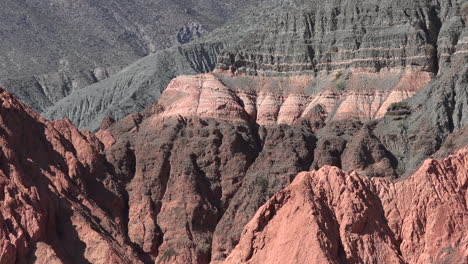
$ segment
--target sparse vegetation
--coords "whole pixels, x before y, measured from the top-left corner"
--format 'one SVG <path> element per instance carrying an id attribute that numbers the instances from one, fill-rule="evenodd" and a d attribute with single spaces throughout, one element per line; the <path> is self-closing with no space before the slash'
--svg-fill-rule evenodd
<path id="1" fill-rule="evenodd" d="M 260 189 L 261 194 L 262 193 L 266 193 L 268 189 L 268 181 L 265 177 L 261 177 L 257 179 L 256 182 Z"/>
<path id="2" fill-rule="evenodd" d="M 197 249 L 197 253 L 204 256 L 209 256 L 211 252 L 211 244 L 207 241 L 205 241 L 199 245 Z"/>
<path id="3" fill-rule="evenodd" d="M 238 90 L 247 91 L 255 90 L 259 84 L 258 85 L 258 81 L 253 78 L 249 76 L 234 76 L 236 77 L 229 76 L 225 74 L 217 74 L 216 72 L 215 76 L 225 85 L 230 88 L 234 90 Z"/>
<path id="4" fill-rule="evenodd" d="M 335 90 L 338 92 L 342 92 L 346 90 L 346 83 L 343 81 L 338 83 L 335 86 Z"/>
<path id="5" fill-rule="evenodd" d="M 402 131 L 407 132 L 408 128 L 407 124 L 403 121 L 398 124 L 398 129 L 399 127 Z"/>
<path id="6" fill-rule="evenodd" d="M 335 77 L 335 81 L 336 80 L 340 79 L 343 75 L 344 74 L 340 71 L 341 72 L 336 73 Z"/>
<path id="7" fill-rule="evenodd" d="M 455 143 L 454 143 L 452 138 L 448 138 L 445 142 L 444 146 L 445 148 L 445 149 L 449 150 L 449 151 L 454 149 L 455 145 Z"/>
<path id="8" fill-rule="evenodd" d="M 426 44 L 424 48 L 427 56 L 432 57 L 432 56 L 436 56 L 437 54 L 437 50 L 434 46 L 430 44 Z"/>
<path id="9" fill-rule="evenodd" d="M 394 103 L 389 106 L 387 110 L 387 115 L 393 116 L 393 119 L 396 120 L 401 120 L 405 118 L 409 115 L 411 114 L 411 108 L 407 102 L 401 101 L 403 102 L 400 102 Z"/>
<path id="10" fill-rule="evenodd" d="M 387 111 L 391 111 L 406 110 L 410 110 L 410 107 L 407 102 L 403 101 L 395 103 L 393 103 L 388 107 Z"/>

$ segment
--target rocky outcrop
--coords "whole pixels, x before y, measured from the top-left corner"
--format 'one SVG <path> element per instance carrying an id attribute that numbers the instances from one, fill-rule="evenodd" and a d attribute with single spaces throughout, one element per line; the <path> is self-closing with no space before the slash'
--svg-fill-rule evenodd
<path id="1" fill-rule="evenodd" d="M 466 205 L 460 202 L 465 199 L 467 150 L 444 161 L 427 161 L 418 172 L 409 179 L 395 183 L 388 179 L 366 178 L 358 175 L 385 176 L 393 167 L 391 156 L 373 135 L 373 125 L 348 120 L 317 127 L 306 121 L 292 125 L 258 126 L 253 122 L 196 117 L 166 117 L 157 105 L 145 112 L 128 116 L 119 123 L 107 117 L 96 137 L 88 132 L 80 132 L 68 121 L 47 122 L 4 91 L 0 94 L 0 176 L 2 185 L 0 228 L 1 263 L 24 263 L 33 261 L 68 264 L 71 260 L 87 263 L 106 263 L 110 260 L 117 263 L 205 263 L 222 260 L 229 255 L 227 262 L 257 261 L 261 263 L 271 257 L 281 260 L 283 250 L 277 250 L 274 238 L 278 237 L 292 247 L 297 246 L 291 236 L 303 237 L 302 243 L 288 252 L 298 251 L 290 261 L 304 261 L 311 259 L 346 261 L 355 263 L 377 261 L 422 263 L 438 259 L 464 260 L 462 239 L 466 222 Z M 339 140 L 344 140 L 343 147 L 339 149 L 341 166 L 350 172 L 326 166 L 317 172 L 295 175 L 312 167 L 334 163 L 326 157 L 333 152 L 325 146 L 337 145 Z M 254 238 L 246 230 L 241 238 L 241 230 L 254 217 L 248 227 L 262 242 L 244 242 Z M 463 142 L 463 129 L 452 135 L 454 142 Z M 311 224 L 316 232 L 301 232 L 302 228 Z M 273 199 L 254 216 L 257 209 L 273 195 Z M 282 230 L 282 223 L 287 223 L 287 232 Z M 456 213 L 447 216 L 443 214 L 449 210 Z M 285 215 L 286 221 L 275 221 Z M 280 191 L 292 182 L 292 186 Z"/>
<path id="2" fill-rule="evenodd" d="M 49 72 L 40 74 L 36 74 L 32 76 L 21 76 L 9 77 L 7 75 L 0 80 L 1 85 L 8 87 L 8 91 L 16 96 L 34 110 L 41 113 L 58 102 L 62 98 L 66 97 L 75 90 L 82 88 L 103 80 L 116 73 L 120 70 L 122 66 L 99 67 L 92 69 L 84 69 L 79 71 L 68 68 L 60 69 L 56 72 Z"/>
<path id="3" fill-rule="evenodd" d="M 431 262 L 431 255 L 458 258 L 456 247 L 462 233 L 449 229 L 464 224 L 466 216 L 458 214 L 446 221 L 450 225 L 437 234 L 434 227 L 449 209 L 462 214 L 466 175 L 455 173 L 467 158 L 453 158 L 440 163 L 431 161 L 424 172 L 398 184 L 391 179 L 408 174 L 430 155 L 445 155 L 464 145 L 467 107 L 466 20 L 459 15 L 460 2 L 408 1 L 357 2 L 351 0 L 318 5 L 313 1 L 263 1 L 258 16 L 249 10 L 237 20 L 214 32 L 187 45 L 156 52 L 97 84 L 73 92 L 45 114 L 55 119 L 68 116 L 81 127 L 97 130 L 100 120 L 105 119 L 96 135 L 79 131 L 68 121 L 48 122 L 3 92 L 6 104 L 0 110 L 2 147 L 0 167 L 8 187 L 2 207 L 2 244 L 5 262 L 27 262 L 36 258 L 45 262 L 67 262 L 72 258 L 80 262 L 153 263 L 206 263 L 223 260 L 231 254 L 229 261 L 269 261 L 268 256 L 281 258 L 276 242 L 267 245 L 269 231 L 288 242 L 291 234 L 281 231 L 282 224 L 275 226 L 273 214 L 291 201 L 294 206 L 284 211 L 295 235 L 302 236 L 314 251 L 294 248 L 299 262 L 309 260 L 310 256 L 332 262 Z M 260 212 L 262 218 L 249 226 L 263 241 L 241 234 L 244 227 L 263 203 L 280 191 Z M 211 71 L 220 53 L 218 69 L 211 73 L 174 78 L 178 75 Z M 310 224 L 317 233 L 301 233 L 301 226 Z M 296 175 L 300 172 L 323 168 L 318 172 Z M 449 180 L 454 175 L 463 177 L 455 183 Z M 382 177 L 386 179 L 368 179 L 361 176 Z M 294 194 L 295 186 L 301 186 L 299 194 Z M 448 229 L 456 235 L 447 238 Z M 442 248 L 444 242 L 454 250 Z M 294 181 L 291 188 L 281 191 Z"/>
<path id="4" fill-rule="evenodd" d="M 162 263 L 208 263 L 212 257 L 212 241 L 216 236 L 218 246 L 228 242 L 225 238 L 236 236 L 258 207 L 272 194 L 287 185 L 298 172 L 309 168 L 313 158 L 310 151 L 314 147 L 315 137 L 308 126 L 296 127 L 282 126 L 271 128 L 259 128 L 253 123 L 225 121 L 217 119 L 195 117 L 191 118 L 160 118 L 157 113 L 147 112 L 142 114 L 130 116 L 104 130 L 99 131 L 97 135 L 107 142 L 106 137 L 115 139 L 106 149 L 107 160 L 115 166 L 118 177 L 124 180 L 128 194 L 129 219 L 128 236 L 144 252 Z"/>
<path id="5" fill-rule="evenodd" d="M 112 174 L 104 158 L 102 145 L 96 137 L 88 132 L 80 132 L 68 121 L 48 122 L 18 101 L 11 95 L 1 90 L 0 95 L 0 225 L 0 263 L 72 263 L 107 263 L 111 261 L 118 263 L 143 263 L 127 238 L 125 232 L 124 201 L 121 196 L 119 187 Z"/>
<path id="6" fill-rule="evenodd" d="M 280 1 L 262 16 L 266 17 L 258 27 L 254 29 L 256 37 L 243 39 L 221 57 L 219 67 L 251 74 L 260 74 L 275 75 L 285 73 L 310 73 L 347 68 L 364 68 L 376 70 L 406 67 L 411 65 L 432 72 L 437 72 L 437 39 L 442 23 L 438 13 L 442 7 L 429 1 L 412 2 L 400 1 L 377 1 L 371 2 L 349 1 L 331 2 L 324 4 L 320 1 Z M 459 12 L 453 9 L 452 14 Z"/>
<path id="7" fill-rule="evenodd" d="M 448 135 L 455 133 L 468 125 L 468 69 L 467 62 L 468 56 L 461 56 L 452 60 L 453 67 L 441 71 L 438 78 L 422 91 L 401 105 L 397 105 L 398 110 L 389 112 L 379 123 L 374 131 L 376 136 L 388 150 L 394 154 L 398 161 L 400 171 L 410 173 L 420 165 L 423 160 L 432 155 L 447 144 L 452 145 L 447 141 Z M 465 34 L 468 33 L 465 29 Z"/>
<path id="8" fill-rule="evenodd" d="M 413 124 L 407 123 L 416 133 L 418 123 L 437 112 L 437 119 L 426 128 L 437 136 L 440 130 L 437 125 L 450 120 L 453 106 L 464 107 L 464 66 L 443 73 L 426 88 L 418 92 L 414 98 L 402 103 L 392 104 L 389 111 L 381 121 L 368 121 L 364 118 L 343 120 L 329 114 L 330 107 L 326 103 L 316 104 L 305 115 L 300 109 L 306 109 L 309 98 L 306 92 L 298 94 L 299 88 L 309 79 L 296 77 L 287 78 L 271 77 L 264 83 L 262 77 L 239 75 L 229 76 L 226 71 L 194 76 L 182 76 L 173 80 L 154 106 L 139 114 L 134 114 L 98 133 L 107 146 L 106 153 L 109 160 L 127 180 L 126 184 L 130 199 L 129 206 L 133 221 L 145 223 L 135 227 L 135 235 L 129 233 L 129 237 L 151 256 L 163 251 L 170 261 L 202 263 L 209 258 L 216 261 L 224 259 L 239 241 L 241 229 L 254 214 L 263 201 L 292 181 L 297 172 L 330 165 L 339 167 L 349 173 L 354 171 L 363 176 L 380 177 L 399 177 L 422 163 L 414 161 L 419 157 L 427 157 L 439 149 L 432 145 L 430 137 L 426 137 L 428 144 L 420 144 L 418 149 L 405 133 L 389 136 L 397 129 L 404 129 L 397 123 L 415 120 Z M 209 184 L 202 188 L 181 191 L 183 184 L 195 184 L 199 178 L 208 179 Z M 208 229 L 200 230 L 189 220 L 193 217 L 207 220 Z M 235 170 L 223 160 L 237 160 L 238 151 L 242 152 L 241 165 Z M 188 220 L 188 225 L 167 221 L 165 215 Z M 408 158 L 402 161 L 399 150 L 414 145 L 414 152 L 403 152 Z M 449 100 L 444 95 L 449 89 L 457 89 L 456 96 Z M 428 146 L 434 148 L 433 152 L 410 156 Z M 447 87 L 441 83 L 456 75 L 454 86 Z M 416 102 L 422 98 L 432 103 L 418 109 Z M 166 207 L 169 192 L 171 201 L 177 209 Z M 204 208 L 200 217 L 194 210 L 200 206 Z M 186 206 L 187 195 L 197 199 L 190 199 L 193 204 Z M 147 201 L 144 206 L 136 205 L 136 201 Z M 152 217 L 146 216 L 147 208 L 151 208 Z M 393 143 L 399 140 L 407 140 L 399 145 Z M 444 125 L 447 135 L 453 132 Z M 143 185 L 147 181 L 154 182 L 151 186 Z M 152 230 L 143 236 L 141 230 Z M 155 175 L 159 175 L 165 180 L 156 180 Z M 463 121 L 463 114 L 454 116 Z M 226 179 L 234 179 L 227 186 Z M 464 146 L 462 140 L 457 146 Z M 260 94 L 255 93 L 261 87 Z M 142 185 L 146 192 L 141 192 Z"/>
<path id="9" fill-rule="evenodd" d="M 254 217 L 244 229 L 240 242 L 225 261 L 216 263 L 388 263 L 465 263 L 468 259 L 468 242 L 466 238 L 468 219 L 466 199 L 468 175 L 468 148 L 444 160 L 427 160 L 416 173 L 404 181 L 392 182 L 388 180 L 362 177 L 356 173 L 348 174 L 337 168 L 326 166 L 315 172 L 304 172 L 298 175 L 291 185 L 279 192 L 257 211 Z"/>
<path id="10" fill-rule="evenodd" d="M 224 260 L 239 241 L 242 227 L 249 221 L 263 201 L 292 181 L 297 172 L 331 165 L 339 167 L 349 173 L 354 171 L 363 176 L 396 177 L 411 173 L 425 159 L 439 150 L 448 135 L 465 126 L 466 86 L 466 56 L 452 56 L 452 68 L 440 69 L 436 77 L 420 69 L 412 69 L 372 72 L 361 69 L 351 69 L 315 76 L 253 76 L 217 70 L 213 73 L 194 76 L 182 76 L 173 80 L 155 105 L 140 114 L 134 114 L 99 132 L 107 146 L 106 153 L 109 160 L 127 180 L 126 185 L 132 201 L 146 201 L 143 206 L 129 201 L 130 217 L 140 224 L 128 235 L 145 253 L 170 262 L 204 263 L 207 259 L 214 261 Z M 357 97 L 366 102 L 365 113 L 385 115 L 381 121 L 369 121 L 348 104 L 364 83 L 373 83 L 381 90 L 367 92 L 373 95 Z M 395 98 L 395 91 L 403 95 L 393 102 L 414 94 L 412 98 L 400 103 L 382 105 L 386 101 Z M 241 155 L 243 162 L 235 170 L 224 160 L 237 160 L 236 155 Z M 201 230 L 191 218 L 204 219 L 208 228 Z M 165 215 L 186 220 L 189 224 L 175 223 L 166 219 Z M 337 92 L 339 80 L 347 81 L 345 91 Z M 201 177 L 207 184 L 202 187 L 194 183 Z M 197 188 L 183 189 L 187 182 Z M 463 146 L 463 140 L 457 140 L 457 146 Z M 147 181 L 155 183 L 149 186 L 143 184 Z M 142 236 L 141 230 L 151 230 Z M 146 216 L 149 207 L 152 217 Z M 342 100 L 335 99 L 335 95 L 342 96 Z M 169 200 L 174 207 L 168 207 Z"/>
<path id="11" fill-rule="evenodd" d="M 449 67 L 453 58 L 464 56 L 466 49 L 463 32 L 466 18 L 461 12 L 462 0 L 449 2 L 420 1 L 416 2 L 382 0 L 370 2 L 364 2 L 352 0 L 324 3 L 315 1 L 283 1 L 274 3 L 266 10 L 262 10 L 262 15 L 256 18 L 251 18 L 250 24 L 255 22 L 256 28 L 250 28 L 249 36 L 234 42 L 220 57 L 218 68 L 250 74 L 272 76 L 279 75 L 303 74 L 307 72 L 312 75 L 319 73 L 351 68 L 377 71 L 413 67 L 423 71 L 437 73 L 441 69 Z"/>

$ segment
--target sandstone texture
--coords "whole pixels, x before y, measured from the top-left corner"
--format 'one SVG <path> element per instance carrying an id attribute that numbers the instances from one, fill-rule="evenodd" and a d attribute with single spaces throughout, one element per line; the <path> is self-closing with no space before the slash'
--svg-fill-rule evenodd
<path id="1" fill-rule="evenodd" d="M 299 127 L 282 126 L 273 128 L 260 128 L 244 122 L 230 122 L 216 119 L 184 118 L 157 119 L 133 114 L 98 134 L 110 133 L 117 141 L 106 149 L 107 160 L 115 167 L 117 177 L 124 180 L 128 197 L 129 215 L 128 237 L 144 252 L 162 263 L 209 263 L 212 255 L 212 239 L 220 240 L 219 246 L 229 242 L 228 251 L 235 245 L 235 238 L 259 206 L 275 192 L 286 186 L 299 171 L 307 170 L 312 162 L 311 151 L 315 141 L 312 131 L 307 126 Z M 234 240 L 224 240 L 232 236 Z"/>
<path id="2" fill-rule="evenodd" d="M 465 148 L 449 158 L 440 161 L 428 160 L 410 177 L 404 181 L 394 182 L 387 180 L 363 177 L 356 173 L 349 174 L 335 167 L 326 166 L 315 172 L 304 172 L 298 175 L 291 185 L 276 194 L 264 205 L 258 211 L 242 232 L 240 242 L 225 261 L 216 263 L 414 263 L 466 263 L 468 259 L 468 243 L 467 239 L 468 211 L 466 200 L 468 175 L 468 149 Z"/>
<path id="3" fill-rule="evenodd" d="M 131 115 L 109 126 L 109 121 L 97 134 L 105 145 L 106 158 L 114 167 L 118 178 L 122 180 L 128 194 L 129 221 L 128 237 L 140 250 L 158 261 L 169 263 L 204 263 L 224 260 L 239 242 L 242 229 L 254 215 L 257 209 L 272 195 L 292 182 L 298 172 L 319 169 L 325 166 L 335 166 L 342 169 L 344 174 L 388 178 L 380 181 L 390 184 L 390 179 L 412 174 L 412 170 L 421 165 L 421 160 L 439 151 L 448 154 L 466 145 L 464 111 L 453 119 L 448 113 L 466 105 L 464 66 L 446 73 L 403 104 L 393 105 L 381 121 L 369 121 L 361 119 L 329 120 L 325 106 L 317 105 L 307 116 L 299 117 L 292 122 L 274 120 L 263 124 L 260 117 L 269 117 L 274 111 L 296 113 L 294 108 L 284 108 L 285 104 L 275 105 L 275 96 L 260 100 L 252 91 L 228 87 L 226 79 L 219 78 L 219 73 L 176 78 L 164 92 L 159 101 L 144 112 Z M 385 237 L 379 243 L 385 250 L 379 261 L 388 257 L 388 261 L 406 261 L 406 257 L 399 251 L 397 242 L 390 244 Z M 438 137 L 439 143 L 430 137 L 411 138 L 412 133 L 425 133 Z M 432 103 L 418 108 L 417 101 L 422 98 Z M 448 79 L 453 77 L 454 84 L 448 87 L 440 84 Z M 448 100 L 445 95 L 452 88 L 457 95 Z M 455 127 L 445 126 L 452 120 L 460 120 Z M 425 124 L 427 131 L 418 130 L 418 124 Z M 434 107 L 439 114 L 433 119 Z M 306 102 L 304 94 L 299 100 Z M 288 118 L 295 115 L 282 115 Z"/>
<path id="4" fill-rule="evenodd" d="M 115 166 L 119 178 L 124 180 L 128 194 L 129 220 L 129 238 L 145 252 L 161 260 L 177 263 L 204 263 L 208 260 L 220 261 L 226 258 L 239 241 L 241 231 L 264 201 L 293 181 L 298 172 L 330 165 L 339 167 L 348 173 L 355 172 L 362 176 L 395 178 L 403 174 L 401 169 L 409 168 L 387 147 L 400 138 L 396 137 L 391 141 L 383 141 L 380 135 L 382 127 L 393 125 L 391 123 L 418 117 L 425 118 L 427 112 L 412 111 L 413 105 L 408 101 L 409 110 L 393 109 L 380 122 L 355 119 L 327 121 L 325 107 L 316 106 L 307 118 L 298 118 L 295 122 L 283 123 L 277 121 L 260 125 L 259 116 L 268 116 L 268 109 L 277 109 L 280 113 L 282 105 L 275 105 L 273 96 L 260 108 L 258 99 L 252 91 L 226 87 L 227 79 L 219 78 L 219 73 L 176 78 L 154 106 L 141 113 L 131 115 L 109 126 L 109 121 L 97 134 L 106 145 L 107 160 Z M 465 146 L 461 132 L 452 133 L 454 138 L 461 138 L 449 153 L 458 147 Z M 434 85 L 433 100 L 437 100 L 439 93 L 446 91 L 446 87 Z M 263 109 L 264 115 L 258 115 L 259 109 Z M 172 219 L 184 219 L 175 223 Z M 463 104 L 464 96 L 458 101 Z M 392 133 L 391 128 L 384 133 Z M 406 134 L 398 134 L 402 139 Z"/>
<path id="5" fill-rule="evenodd" d="M 303 115 L 313 93 L 297 93 L 311 80 L 306 77 L 294 77 L 272 76 L 267 79 L 222 71 L 196 76 L 184 76 L 174 79 L 155 104 L 140 113 L 131 115 L 109 126 L 107 121 L 98 134 L 105 143 L 107 160 L 114 166 L 128 193 L 129 221 L 128 236 L 142 251 L 160 261 L 179 263 L 201 263 L 224 260 L 239 241 L 242 229 L 254 215 L 257 209 L 272 195 L 292 182 L 298 172 L 319 169 L 324 166 L 335 166 L 349 173 L 355 172 L 362 176 L 394 178 L 411 175 L 423 160 L 443 149 L 448 154 L 465 145 L 463 129 L 466 124 L 467 88 L 465 57 L 461 56 L 451 62 L 458 67 L 445 69 L 433 80 L 409 99 L 401 103 L 391 105 L 382 119 L 374 121 L 354 116 L 347 118 L 332 117 L 326 103 L 316 104 Z M 341 100 L 320 99 L 332 104 Z M 398 81 L 407 79 L 407 71 Z M 399 253 L 394 258 L 405 260 Z M 371 73 L 358 71 L 354 75 Z"/>
<path id="6" fill-rule="evenodd" d="M 0 184 L 4 191 L 0 193 L 0 263 L 158 263 L 203 264 L 220 262 L 235 263 L 293 263 L 299 262 L 364 263 L 466 263 L 467 148 L 447 159 L 423 161 L 433 156 L 444 158 L 467 145 L 468 103 L 468 45 L 467 17 L 461 14 L 462 1 L 353 1 L 287 1 L 267 0 L 251 9 L 247 8 L 223 26 L 206 34 L 202 23 L 189 23 L 176 31 L 177 41 L 185 44 L 156 52 L 120 70 L 102 67 L 92 72 L 99 82 L 81 89 L 73 89 L 62 94 L 49 89 L 46 94 L 57 102 L 41 110 L 47 118 L 66 120 L 48 121 L 2 90 L 0 94 Z M 73 124 L 96 132 L 79 131 Z M 31 89 L 45 90 L 31 81 Z M 190 7 L 183 14 L 192 15 Z M 26 93 L 27 98 L 38 99 Z"/>
<path id="7" fill-rule="evenodd" d="M 141 111 L 147 106 L 153 104 L 171 80 L 179 75 L 194 74 L 209 72 L 215 67 L 218 54 L 223 46 L 219 43 L 189 44 L 183 46 L 170 48 L 156 52 L 124 68 L 119 72 L 101 81 L 81 89 L 74 89 L 69 95 L 43 110 L 43 114 L 46 118 L 53 119 L 69 118 L 77 127 L 98 131 L 101 120 L 108 116 L 112 116 L 118 120 L 130 114 Z"/>

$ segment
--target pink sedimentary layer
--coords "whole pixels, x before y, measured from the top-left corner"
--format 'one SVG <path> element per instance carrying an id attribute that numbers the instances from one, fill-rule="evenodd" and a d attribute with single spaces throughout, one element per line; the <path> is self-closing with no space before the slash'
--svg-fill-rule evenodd
<path id="1" fill-rule="evenodd" d="M 220 118 L 223 119 L 255 122 L 261 125 L 283 124 L 292 124 L 302 118 L 307 118 L 316 105 L 320 105 L 326 110 L 328 118 L 333 119 L 357 118 L 364 119 L 377 119 L 383 117 L 390 105 L 410 97 L 429 83 L 432 78 L 432 74 L 424 71 L 405 69 L 395 69 L 376 73 L 363 70 L 354 70 L 344 78 L 339 72 L 315 77 L 305 76 L 283 77 L 259 77 L 231 76 L 225 72 L 210 73 L 192 76 L 180 76 L 171 81 L 169 85 L 160 98 L 156 108 L 160 113 L 157 118 L 165 118 L 178 115 Z M 244 84 L 247 78 L 250 82 Z"/>

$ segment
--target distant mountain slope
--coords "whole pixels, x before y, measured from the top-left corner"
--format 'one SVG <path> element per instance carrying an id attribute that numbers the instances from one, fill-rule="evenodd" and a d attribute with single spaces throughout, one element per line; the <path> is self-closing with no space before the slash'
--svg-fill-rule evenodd
<path id="1" fill-rule="evenodd" d="M 5 0 L 0 3 L 0 81 L 10 92 L 14 92 L 25 102 L 40 112 L 74 90 L 104 79 L 127 65 L 153 52 L 178 44 L 190 42 L 230 20 L 240 8 L 248 6 L 252 1 L 244 1 L 178 0 L 174 1 L 118 0 L 98 1 L 94 0 L 60 1 L 49 0 L 41 1 L 30 0 L 24 1 Z"/>
<path id="2" fill-rule="evenodd" d="M 221 43 L 208 43 L 203 45 L 193 44 L 187 44 L 186 46 L 169 48 L 150 55 L 126 67 L 118 73 L 102 81 L 79 90 L 73 91 L 67 96 L 45 111 L 44 116 L 50 119 L 61 119 L 65 117 L 70 118 L 75 124 L 81 128 L 92 130 L 98 129 L 102 119 L 109 115 L 119 120 L 129 114 L 141 111 L 147 106 L 153 104 L 172 79 L 183 74 L 196 74 L 210 71 L 215 67 L 217 56 L 223 46 Z"/>
<path id="3" fill-rule="evenodd" d="M 74 93 L 48 110 L 46 116 L 53 119 L 68 117 L 80 127 L 95 130 L 103 116 L 110 115 L 118 119 L 138 109 L 142 110 L 152 100 L 156 100 L 172 74 L 190 74 L 214 68 L 213 61 L 217 61 L 218 69 L 256 76 L 281 76 L 306 75 L 315 80 L 306 85 L 310 92 L 319 93 L 335 85 L 335 91 L 341 92 L 350 87 L 361 87 L 361 91 L 371 90 L 372 94 L 378 89 L 388 92 L 404 83 L 403 88 L 412 90 L 410 94 L 425 86 L 430 80 L 451 66 L 453 61 L 463 56 L 466 49 L 466 20 L 460 11 L 462 1 L 455 1 L 451 3 L 426 1 L 347 1 L 324 4 L 312 1 L 265 1 L 255 9 L 244 11 L 234 20 L 191 44 L 165 53 L 164 61 L 177 61 L 177 68 L 166 62 L 168 74 L 164 74 L 160 56 L 151 56 L 117 74 L 113 79 L 88 87 L 79 93 Z M 128 108 L 128 95 L 114 97 L 111 104 L 106 96 L 93 97 L 93 93 L 106 94 L 113 90 L 129 90 L 133 95 L 132 107 Z M 349 71 L 368 72 L 371 77 L 379 80 L 374 84 L 365 78 L 360 84 L 348 79 Z M 121 82 L 130 79 L 138 79 L 138 83 L 130 82 Z M 152 68 L 152 73 L 142 76 L 140 72 L 148 72 Z M 386 110 L 387 105 L 381 105 L 382 110 Z M 396 72 L 402 76 L 394 78 Z"/>

